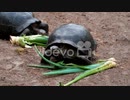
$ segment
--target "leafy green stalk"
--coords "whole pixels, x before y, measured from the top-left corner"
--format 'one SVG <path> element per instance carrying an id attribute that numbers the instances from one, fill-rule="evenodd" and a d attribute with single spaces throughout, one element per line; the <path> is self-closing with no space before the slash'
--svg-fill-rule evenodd
<path id="1" fill-rule="evenodd" d="M 60 68 L 67 68 L 65 67 L 62 65 L 61 65 L 58 63 L 53 62 L 44 57 L 43 55 L 38 49 L 36 45 L 34 45 L 35 50 L 40 57 L 47 62 L 52 65 Z"/>
<path id="2" fill-rule="evenodd" d="M 36 35 L 33 35 L 29 36 L 23 36 L 24 40 L 31 43 L 42 43 L 40 44 L 44 43 L 43 44 L 47 43 L 49 37 L 48 36 Z"/>
<path id="3" fill-rule="evenodd" d="M 76 77 L 76 78 L 65 84 L 64 85 L 60 83 L 61 86 L 69 86 L 78 81 L 88 76 L 102 71 L 112 67 L 116 66 L 116 63 L 112 61 L 108 61 L 106 62 L 102 65 L 97 67 L 90 70 L 87 70 Z"/>
<path id="4" fill-rule="evenodd" d="M 29 66 L 29 67 L 42 68 L 55 69 L 55 67 L 54 66 L 46 65 L 41 65 L 31 64 L 27 66 Z"/>
<path id="5" fill-rule="evenodd" d="M 36 45 L 34 45 L 35 50 L 41 58 L 50 64 L 59 68 L 78 67 L 82 68 L 83 67 L 75 64 L 74 64 L 72 66 L 69 66 L 63 63 L 63 61 L 60 62 L 59 63 L 56 63 L 49 60 L 43 56 L 43 54 L 39 51 Z M 86 67 L 85 69 L 87 69 Z M 83 66 L 84 67 L 84 66 Z"/>
<path id="6" fill-rule="evenodd" d="M 75 68 L 65 68 L 67 69 L 63 69 L 51 71 L 49 72 L 43 73 L 43 75 L 61 75 L 59 74 L 63 75 L 61 74 L 67 74 L 76 73 L 84 71 L 83 69 Z"/>
<path id="7" fill-rule="evenodd" d="M 27 47 L 32 48 L 30 47 L 34 45 L 46 47 L 47 46 L 47 42 L 49 37 L 44 35 L 45 36 L 41 35 L 31 35 L 29 36 L 10 36 L 10 40 L 12 44 L 14 44 L 18 45 L 22 47 Z"/>
<path id="8" fill-rule="evenodd" d="M 105 63 L 106 62 L 102 62 L 100 63 L 94 64 L 85 66 L 84 69 L 79 68 L 77 67 L 78 68 L 72 67 L 75 65 L 71 64 L 74 65 L 70 67 L 65 69 L 56 70 L 44 73 L 42 74 L 45 75 L 53 75 L 66 74 L 76 73 L 81 72 L 86 70 L 84 70 L 85 68 L 90 70 L 91 69 L 95 68 Z"/>
<path id="9" fill-rule="evenodd" d="M 85 69 L 83 70 L 90 69 L 94 68 L 98 65 L 96 64 L 100 65 L 100 63 L 89 65 L 84 66 L 82 65 L 83 66 L 71 63 L 67 64 L 66 65 L 63 61 L 56 63 L 51 61 L 45 58 L 42 53 L 38 50 L 37 46 L 36 45 L 34 46 L 35 50 L 41 58 L 50 64 L 59 68 L 74 68 L 72 67 L 76 68 Z M 100 62 L 103 63 L 105 62 Z"/>

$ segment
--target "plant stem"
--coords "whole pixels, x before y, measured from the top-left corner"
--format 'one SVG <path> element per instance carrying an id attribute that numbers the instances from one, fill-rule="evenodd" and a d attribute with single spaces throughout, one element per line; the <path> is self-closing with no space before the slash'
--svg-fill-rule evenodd
<path id="1" fill-rule="evenodd" d="M 99 72 L 107 69 L 112 67 L 116 66 L 116 63 L 112 61 L 108 61 L 106 62 L 102 65 L 93 69 L 89 70 L 86 71 L 77 76 L 75 79 L 61 86 L 69 86 L 78 81 L 88 76 Z"/>

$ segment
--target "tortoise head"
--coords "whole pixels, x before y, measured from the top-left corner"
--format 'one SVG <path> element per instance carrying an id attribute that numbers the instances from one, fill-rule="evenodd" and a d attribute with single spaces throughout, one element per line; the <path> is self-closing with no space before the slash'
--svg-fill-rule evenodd
<path id="1" fill-rule="evenodd" d="M 48 29 L 49 31 L 48 27 L 49 28 L 48 24 L 42 22 L 40 23 L 35 23 L 31 24 L 31 28 L 34 33 L 44 35 L 48 35 Z"/>
<path id="2" fill-rule="evenodd" d="M 68 44 L 62 43 L 58 43 L 60 44 L 54 44 L 46 49 L 44 55 L 46 56 L 52 61 L 56 62 L 61 61 L 67 59 L 74 59 L 75 57 L 77 52 L 76 48 Z"/>

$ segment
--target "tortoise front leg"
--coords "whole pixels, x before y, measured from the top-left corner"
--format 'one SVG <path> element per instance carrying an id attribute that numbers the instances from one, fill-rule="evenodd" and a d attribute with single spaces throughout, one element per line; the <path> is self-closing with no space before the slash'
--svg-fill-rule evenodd
<path id="1" fill-rule="evenodd" d="M 80 60 L 78 61 L 81 61 L 81 63 L 86 64 L 92 64 L 92 63 L 91 59 L 90 61 L 88 57 L 84 56 L 80 56 L 76 58 Z"/>

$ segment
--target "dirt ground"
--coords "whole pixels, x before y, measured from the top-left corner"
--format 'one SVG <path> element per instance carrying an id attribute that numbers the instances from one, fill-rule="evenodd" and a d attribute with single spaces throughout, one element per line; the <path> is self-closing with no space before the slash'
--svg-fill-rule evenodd
<path id="1" fill-rule="evenodd" d="M 36 17 L 44 22 L 48 23 L 50 28 L 49 31 L 50 34 L 56 28 L 63 24 L 69 23 L 73 23 L 80 24 L 84 26 L 89 29 L 94 38 L 97 40 L 98 46 L 97 51 L 96 53 L 99 59 L 107 59 L 111 57 L 113 57 L 117 60 L 117 64 L 118 64 L 115 68 L 109 69 L 99 73 L 90 76 L 83 79 L 72 85 L 73 86 L 129 86 L 130 84 L 130 30 L 130 12 L 34 12 L 34 13 Z M 26 66 L 29 64 L 39 64 L 40 62 L 40 57 L 35 53 L 34 48 L 30 49 L 25 49 L 24 51 L 18 52 L 17 48 L 21 48 L 18 46 L 13 45 L 8 41 L 4 40 L 0 40 L 0 86 L 58 86 L 58 83 L 61 82 L 66 83 L 71 80 L 78 75 L 78 73 L 74 74 L 70 74 L 57 76 L 53 76 L 47 77 L 48 76 L 43 76 L 42 73 L 45 72 L 50 71 L 47 69 L 33 68 Z"/>

